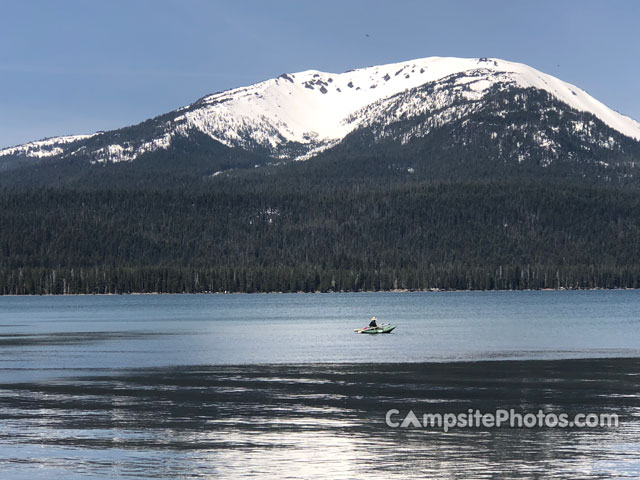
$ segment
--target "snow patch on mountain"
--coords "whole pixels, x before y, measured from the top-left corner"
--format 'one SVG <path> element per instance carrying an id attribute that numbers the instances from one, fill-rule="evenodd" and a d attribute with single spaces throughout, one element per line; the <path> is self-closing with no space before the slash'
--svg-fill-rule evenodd
<path id="1" fill-rule="evenodd" d="M 143 141 L 136 144 L 131 142 L 125 142 L 122 144 L 113 144 L 99 148 L 89 153 L 89 156 L 93 159 L 93 163 L 117 162 L 124 161 L 131 161 L 145 153 L 156 151 L 160 149 L 168 149 L 175 134 L 168 132 L 161 136 L 147 141 Z M 83 147 L 71 154 L 85 153 L 85 147 Z"/>
<path id="2" fill-rule="evenodd" d="M 99 133 L 86 135 L 72 135 L 48 138 L 32 142 L 22 145 L 7 148 L 0 150 L 0 156 L 18 155 L 33 158 L 40 158 L 49 157 L 61 154 L 65 151 L 64 147 L 70 144 L 96 136 Z"/>

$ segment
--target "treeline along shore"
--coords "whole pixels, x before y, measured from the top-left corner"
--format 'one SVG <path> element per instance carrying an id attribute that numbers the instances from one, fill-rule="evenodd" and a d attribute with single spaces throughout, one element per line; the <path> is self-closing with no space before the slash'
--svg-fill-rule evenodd
<path id="1" fill-rule="evenodd" d="M 339 182 L 306 181 L 287 176 L 267 182 L 249 177 L 202 182 L 195 187 L 165 188 L 81 188 L 75 187 L 12 189 L 0 190 L 0 294 L 71 294 L 161 292 L 264 292 L 463 289 L 640 288 L 640 195 L 636 190 L 545 182 L 447 182 L 374 180 Z"/>

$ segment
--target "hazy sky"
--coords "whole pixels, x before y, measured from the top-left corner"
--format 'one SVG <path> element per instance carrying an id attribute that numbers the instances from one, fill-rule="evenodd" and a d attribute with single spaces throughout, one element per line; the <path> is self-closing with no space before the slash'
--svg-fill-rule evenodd
<path id="1" fill-rule="evenodd" d="M 332 72 L 429 56 L 496 57 L 524 63 L 575 84 L 618 111 L 640 120 L 640 34 L 640 1 L 590 0 L 487 1 L 333 0 L 312 1 L 238 0 L 229 1 L 165 0 L 0 0 L 0 147 L 54 135 L 86 133 L 126 126 L 190 103 L 206 94 L 252 83 L 281 74 L 313 68 Z"/>

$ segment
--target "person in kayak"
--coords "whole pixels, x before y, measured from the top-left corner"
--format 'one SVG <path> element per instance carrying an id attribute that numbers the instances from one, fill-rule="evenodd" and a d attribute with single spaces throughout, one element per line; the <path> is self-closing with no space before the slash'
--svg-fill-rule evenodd
<path id="1" fill-rule="evenodd" d="M 376 316 L 372 317 L 370 322 L 369 324 L 369 328 L 377 328 L 378 326 L 376 320 Z"/>

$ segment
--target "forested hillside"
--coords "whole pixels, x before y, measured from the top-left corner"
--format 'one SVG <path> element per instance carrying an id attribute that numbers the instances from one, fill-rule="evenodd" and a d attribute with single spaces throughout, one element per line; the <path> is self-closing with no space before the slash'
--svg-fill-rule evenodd
<path id="1" fill-rule="evenodd" d="M 266 181 L 264 175 L 248 175 L 202 183 L 190 189 L 42 189 L 0 194 L 0 294 L 164 292 L 198 292 L 317 291 L 411 289 L 486 289 L 640 287 L 640 196 L 636 191 L 541 182 L 433 182 L 367 178 L 330 183 L 286 175 Z"/>

